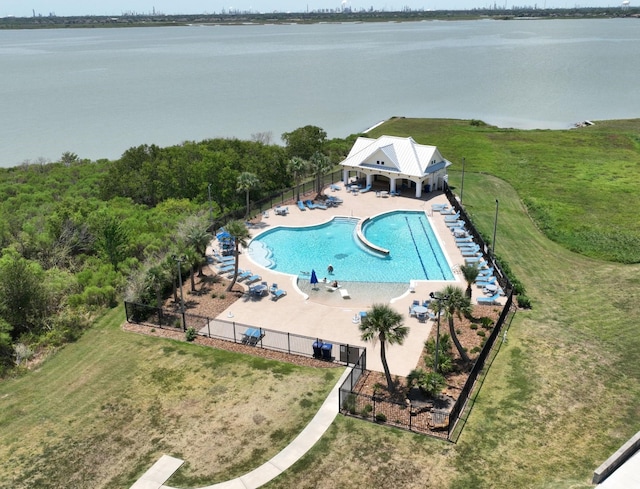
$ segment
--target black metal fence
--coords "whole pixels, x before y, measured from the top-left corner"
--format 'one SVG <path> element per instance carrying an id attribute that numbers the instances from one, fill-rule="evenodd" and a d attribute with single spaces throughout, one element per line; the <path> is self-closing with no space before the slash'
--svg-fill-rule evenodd
<path id="1" fill-rule="evenodd" d="M 333 342 L 329 340 L 299 335 L 287 332 L 277 331 L 231 321 L 215 319 L 197 315 L 177 312 L 161 308 L 134 303 L 125 301 L 125 311 L 128 322 L 166 329 L 181 331 L 191 328 L 200 336 L 249 345 L 254 347 L 296 355 L 314 358 L 346 364 L 357 363 L 364 353 L 365 349 L 351 345 Z"/>
<path id="2" fill-rule="evenodd" d="M 503 329 L 510 314 L 512 314 L 513 296 L 511 293 L 507 296 L 507 300 L 499 318 L 490 334 L 473 366 L 456 402 L 449 413 L 450 421 L 448 429 L 448 436 L 450 440 L 453 432 L 465 406 L 472 392 L 477 379 L 479 375 L 485 367 L 486 361 Z"/>

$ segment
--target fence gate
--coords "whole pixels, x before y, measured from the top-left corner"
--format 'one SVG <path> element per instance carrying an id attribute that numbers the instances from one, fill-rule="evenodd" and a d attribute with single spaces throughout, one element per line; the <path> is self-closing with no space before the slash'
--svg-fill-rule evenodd
<path id="1" fill-rule="evenodd" d="M 348 345 L 340 345 L 340 362 L 348 364 L 356 364 L 360 358 L 361 350 L 360 348 Z"/>

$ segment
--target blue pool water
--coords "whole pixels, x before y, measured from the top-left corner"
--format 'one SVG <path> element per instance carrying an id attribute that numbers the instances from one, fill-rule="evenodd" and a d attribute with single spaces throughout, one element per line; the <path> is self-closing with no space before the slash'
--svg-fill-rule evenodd
<path id="1" fill-rule="evenodd" d="M 323 279 L 353 282 L 408 282 L 412 279 L 421 280 L 453 280 L 454 276 L 428 220 L 423 212 L 413 211 L 396 211 L 376 216 L 364 224 L 362 231 L 368 241 L 391 252 L 387 255 L 372 251 L 362 244 L 356 234 L 357 219 L 337 218 L 320 225 L 296 228 L 278 227 L 262 233 L 249 244 L 249 253 L 253 260 L 267 268 L 285 273 L 306 276 L 314 268 L 319 280 Z M 334 269 L 333 275 L 328 274 L 327 268 L 330 263 Z"/>

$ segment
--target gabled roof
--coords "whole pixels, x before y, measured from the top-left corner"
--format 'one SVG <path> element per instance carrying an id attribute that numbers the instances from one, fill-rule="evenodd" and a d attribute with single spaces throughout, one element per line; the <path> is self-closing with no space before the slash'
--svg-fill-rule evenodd
<path id="1" fill-rule="evenodd" d="M 451 163 L 443 158 L 435 146 L 417 144 L 411 137 L 403 138 L 392 136 L 382 136 L 377 139 L 359 137 L 355 142 L 346 159 L 340 164 L 344 167 L 349 167 L 355 169 L 365 169 L 369 170 L 376 169 L 386 172 L 393 172 L 411 177 L 423 177 L 438 170 L 449 166 Z"/>

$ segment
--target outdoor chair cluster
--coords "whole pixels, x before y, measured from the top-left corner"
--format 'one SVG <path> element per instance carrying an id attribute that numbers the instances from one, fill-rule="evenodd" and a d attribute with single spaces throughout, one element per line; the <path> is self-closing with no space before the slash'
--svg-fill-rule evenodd
<path id="1" fill-rule="evenodd" d="M 287 207 L 278 206 L 274 208 L 274 213 L 277 215 L 286 216 L 289 212 L 289 208 Z"/>
<path id="2" fill-rule="evenodd" d="M 288 294 L 287 293 L 286 291 L 279 288 L 277 283 L 273 283 L 269 291 L 271 295 L 271 300 L 276 301 Z"/>
<path id="3" fill-rule="evenodd" d="M 268 283 L 264 281 L 259 284 L 253 286 L 249 286 L 249 292 L 250 296 L 260 298 L 269 293 Z"/>
<path id="4" fill-rule="evenodd" d="M 409 313 L 410 317 L 416 317 L 419 322 L 425 322 L 429 319 L 434 320 L 436 319 L 434 312 L 429 309 L 430 300 L 425 300 L 421 302 L 418 300 L 414 300 L 409 308 Z"/>

